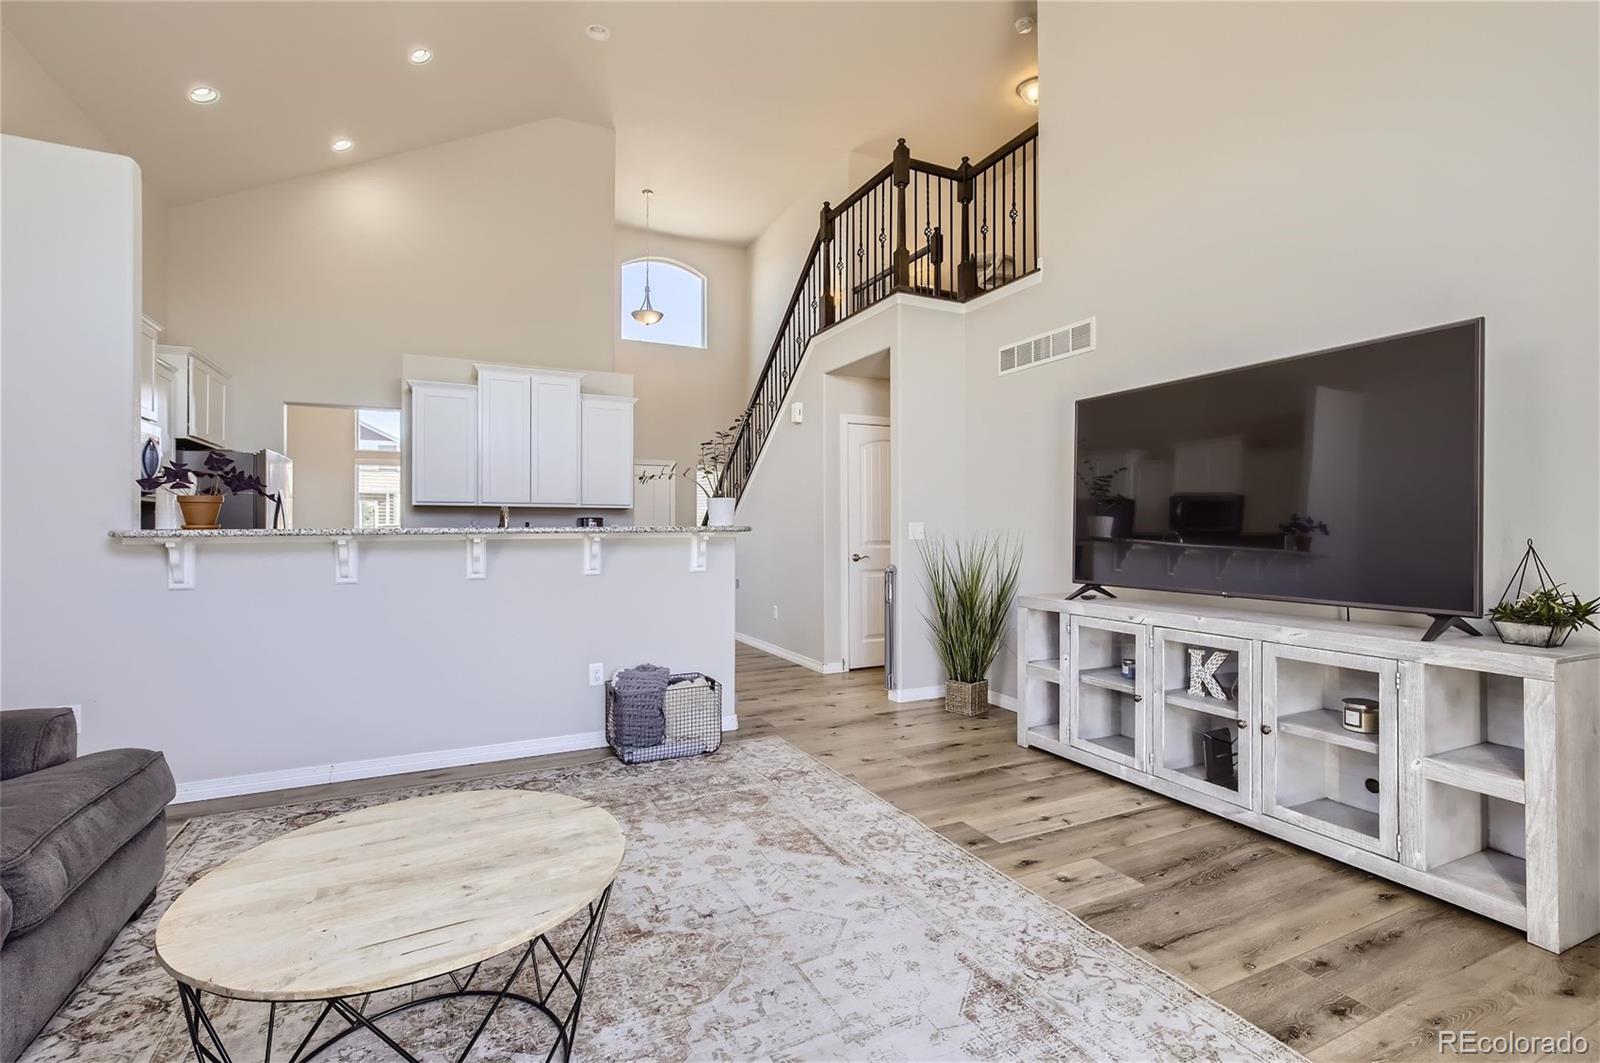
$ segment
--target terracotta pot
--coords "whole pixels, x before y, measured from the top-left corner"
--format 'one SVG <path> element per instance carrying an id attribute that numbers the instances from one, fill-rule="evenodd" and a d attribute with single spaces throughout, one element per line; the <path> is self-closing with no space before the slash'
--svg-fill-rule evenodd
<path id="1" fill-rule="evenodd" d="M 981 717 L 987 715 L 989 707 L 987 680 L 975 683 L 947 682 L 946 687 L 945 707 L 948 712 L 968 717 Z"/>
<path id="2" fill-rule="evenodd" d="M 218 520 L 219 511 L 224 499 L 223 495 L 194 494 L 177 496 L 177 502 L 182 512 L 184 529 L 214 529 L 219 527 Z"/>

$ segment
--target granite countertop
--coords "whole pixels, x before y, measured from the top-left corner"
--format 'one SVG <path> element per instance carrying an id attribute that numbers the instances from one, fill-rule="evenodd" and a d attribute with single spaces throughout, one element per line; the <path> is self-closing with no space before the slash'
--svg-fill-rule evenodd
<path id="1" fill-rule="evenodd" d="M 592 528 L 570 526 L 501 528 L 495 527 L 399 527 L 368 529 L 343 528 L 270 530 L 266 529 L 158 529 L 114 530 L 107 533 L 111 538 L 125 541 L 191 539 L 278 539 L 311 538 L 321 539 L 352 538 L 366 539 L 395 537 L 498 538 L 651 535 L 737 534 L 751 531 L 750 526 L 738 525 L 718 526 L 607 526 Z"/>

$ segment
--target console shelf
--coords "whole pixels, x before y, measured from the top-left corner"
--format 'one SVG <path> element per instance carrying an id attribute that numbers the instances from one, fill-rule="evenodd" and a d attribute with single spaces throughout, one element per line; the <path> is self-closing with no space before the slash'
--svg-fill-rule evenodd
<path id="1" fill-rule="evenodd" d="M 1294 617 L 1221 605 L 1196 612 L 1180 605 L 1035 595 L 1018 599 L 1018 743 L 1041 749 L 1523 930 L 1531 943 L 1557 953 L 1600 933 L 1600 836 L 1592 829 L 1592 810 L 1600 807 L 1600 739 L 1592 716 L 1600 694 L 1600 646 L 1520 647 L 1452 632 L 1433 642 L 1420 642 L 1421 629 Z M 1349 732 L 1338 705 L 1350 697 L 1377 703 L 1376 733 Z"/>
<path id="2" fill-rule="evenodd" d="M 1283 732 L 1348 748 L 1377 754 L 1379 750 L 1378 735 L 1349 731 L 1343 727 L 1341 712 L 1329 709 L 1315 709 L 1279 718 L 1278 727 Z"/>

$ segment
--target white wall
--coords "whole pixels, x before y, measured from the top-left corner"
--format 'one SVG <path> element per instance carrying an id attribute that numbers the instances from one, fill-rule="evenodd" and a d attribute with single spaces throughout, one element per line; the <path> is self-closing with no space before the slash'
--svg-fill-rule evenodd
<path id="1" fill-rule="evenodd" d="M 105 152 L 116 152 L 115 141 L 96 126 L 9 29 L 0 25 L 0 132 L 17 136 Z M 142 312 L 158 323 L 165 323 L 167 310 L 166 260 L 166 204 L 159 189 L 144 181 L 141 195 L 142 262 Z"/>
<path id="2" fill-rule="evenodd" d="M 332 553 L 326 541 L 200 547 L 193 591 L 168 591 L 160 545 L 117 545 L 106 532 L 135 526 L 138 170 L 128 158 L 5 137 L 0 152 L 3 291 L 0 295 L 0 479 L 5 485 L 0 562 L 0 705 L 81 705 L 84 751 L 127 745 L 164 749 L 181 784 L 228 777 L 248 788 L 326 780 L 332 771 L 405 770 L 440 761 L 432 752 L 489 746 L 511 755 L 598 744 L 603 692 L 586 681 L 589 662 L 614 668 L 647 660 L 706 672 L 726 681 L 730 708 L 733 673 L 733 544 L 714 539 L 706 573 L 690 573 L 685 539 L 606 539 L 600 576 L 583 576 L 579 540 L 491 543 L 486 580 L 467 580 L 465 544 L 404 539 L 365 546 L 359 555 L 359 583 L 335 585 Z M 75 430 L 60 432 L 60 405 L 38 397 L 72 395 Z M 51 462 L 37 460 L 42 439 L 50 439 Z"/>
<path id="3" fill-rule="evenodd" d="M 699 444 L 730 424 L 748 402 L 749 388 L 745 371 L 749 305 L 749 257 L 745 248 L 618 227 L 615 234 L 616 254 L 615 283 L 623 262 L 646 256 L 675 260 L 700 272 L 707 279 L 707 347 L 700 349 L 624 340 L 620 337 L 621 297 L 613 296 L 611 323 L 615 346 L 614 369 L 633 376 L 640 401 L 635 406 L 635 454 L 642 459 L 675 461 L 689 474 L 675 481 L 676 510 L 679 523 L 691 524 L 696 510 L 693 471 L 699 459 Z"/>
<path id="4" fill-rule="evenodd" d="M 1487 317 L 1484 587 L 1491 606 L 1530 535 L 1557 575 L 1579 592 L 1600 593 L 1595 402 L 1600 386 L 1597 220 L 1597 18 L 1595 5 L 1521 4 L 1043 4 L 1040 23 L 1041 82 L 1049 86 L 1041 113 L 1042 284 L 968 317 L 968 508 L 1004 515 L 1028 536 L 1024 591 L 1068 587 L 1073 399 L 1480 315 Z M 997 347 L 1093 314 L 1099 320 L 1096 352 L 999 379 L 993 366 Z M 1048 165 L 1068 146 L 1072 167 Z"/>
<path id="5" fill-rule="evenodd" d="M 195 347 L 233 376 L 230 446 L 282 448 L 284 402 L 399 407 L 401 354 L 444 354 L 579 369 L 612 369 L 614 133 L 561 119 L 532 123 L 173 209 L 170 215 L 169 341 Z"/>

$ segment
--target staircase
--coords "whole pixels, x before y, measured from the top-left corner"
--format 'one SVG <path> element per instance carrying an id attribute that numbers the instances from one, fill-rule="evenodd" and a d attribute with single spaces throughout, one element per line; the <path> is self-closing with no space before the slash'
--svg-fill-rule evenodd
<path id="1" fill-rule="evenodd" d="M 1033 125 L 975 164 L 966 157 L 954 168 L 913 159 L 904 139 L 899 140 L 891 162 L 835 207 L 824 202 L 814 239 L 718 480 L 717 496 L 740 499 L 812 338 L 896 293 L 908 293 L 956 302 L 968 301 L 1038 270 L 1037 125 Z"/>

